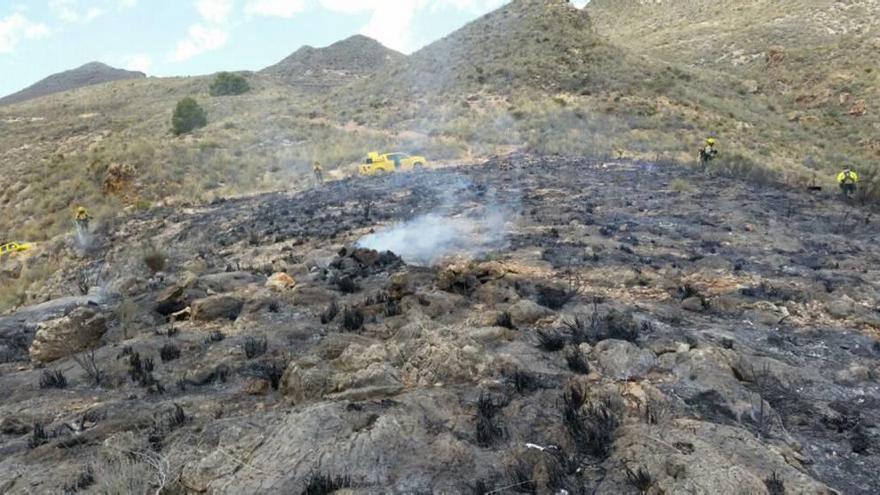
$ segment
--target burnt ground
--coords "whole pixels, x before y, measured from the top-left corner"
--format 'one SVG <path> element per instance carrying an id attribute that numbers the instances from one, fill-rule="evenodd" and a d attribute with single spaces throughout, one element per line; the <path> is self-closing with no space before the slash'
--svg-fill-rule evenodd
<path id="1" fill-rule="evenodd" d="M 110 323 L 94 354 L 103 379 L 96 386 L 72 356 L 41 366 L 28 362 L 24 343 L 32 337 L 34 310 L 5 318 L 0 333 L 10 350 L 0 369 L 0 491 L 12 493 L 165 491 L 172 493 L 322 493 L 349 486 L 357 493 L 556 493 L 771 493 L 782 484 L 787 493 L 876 493 L 880 453 L 880 361 L 876 224 L 869 213 L 824 195 L 700 175 L 680 166 L 516 155 L 479 166 L 331 183 L 316 190 L 233 199 L 185 210 L 158 207 L 105 230 L 80 266 L 58 276 L 58 292 L 85 270 L 103 287 L 89 296 Z M 427 266 L 354 247 L 359 238 L 426 214 L 478 225 L 471 236 L 499 227 L 505 234 L 472 255 L 443 258 Z M 280 271 L 294 276 L 295 289 L 266 288 L 266 277 Z M 62 372 L 66 388 L 39 387 L 45 371 Z M 149 270 L 146 253 L 159 250 L 167 260 Z M 191 307 L 172 323 L 165 314 Z M 487 214 L 503 212 L 487 226 Z"/>

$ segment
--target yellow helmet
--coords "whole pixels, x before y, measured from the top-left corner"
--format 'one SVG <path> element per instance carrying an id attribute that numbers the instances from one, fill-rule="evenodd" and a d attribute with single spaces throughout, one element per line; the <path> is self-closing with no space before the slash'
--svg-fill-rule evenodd
<path id="1" fill-rule="evenodd" d="M 81 206 L 77 208 L 77 213 L 86 213 L 86 208 Z"/>
<path id="2" fill-rule="evenodd" d="M 707 142 L 708 145 L 712 145 L 716 144 L 716 140 L 717 139 L 709 137 L 711 138 L 708 138 L 706 142 Z"/>

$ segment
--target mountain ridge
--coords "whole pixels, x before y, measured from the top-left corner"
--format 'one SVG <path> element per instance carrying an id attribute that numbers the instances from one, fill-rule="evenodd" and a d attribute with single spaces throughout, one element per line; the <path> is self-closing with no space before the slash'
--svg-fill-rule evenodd
<path id="1" fill-rule="evenodd" d="M 42 79 L 22 90 L 0 98 L 0 105 L 6 105 L 23 102 L 57 93 L 73 90 L 88 86 L 121 80 L 140 79 L 148 77 L 143 72 L 131 71 L 115 68 L 100 62 L 90 62 L 76 68 L 53 74 Z"/>

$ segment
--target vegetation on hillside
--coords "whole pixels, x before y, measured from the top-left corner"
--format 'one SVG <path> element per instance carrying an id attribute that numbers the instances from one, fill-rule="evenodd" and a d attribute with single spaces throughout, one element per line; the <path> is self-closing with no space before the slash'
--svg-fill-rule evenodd
<path id="1" fill-rule="evenodd" d="M 209 89 L 210 96 L 234 96 L 244 94 L 250 90 L 250 86 L 245 78 L 240 75 L 226 72 L 222 72 L 216 75 Z"/>
<path id="2" fill-rule="evenodd" d="M 207 112 L 198 104 L 196 100 L 190 97 L 187 97 L 177 103 L 172 118 L 172 130 L 175 135 L 179 135 L 191 132 L 196 129 L 207 126 Z"/>

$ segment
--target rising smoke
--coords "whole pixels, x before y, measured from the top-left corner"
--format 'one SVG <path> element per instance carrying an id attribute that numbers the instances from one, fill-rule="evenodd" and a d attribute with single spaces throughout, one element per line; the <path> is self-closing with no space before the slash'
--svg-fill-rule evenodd
<path id="1" fill-rule="evenodd" d="M 458 177 L 435 191 L 441 203 L 430 212 L 365 237 L 358 242 L 358 246 L 379 251 L 391 251 L 403 258 L 407 263 L 426 266 L 435 264 L 445 258 L 454 256 L 477 257 L 504 247 L 506 242 L 508 222 L 514 211 L 514 203 L 510 200 L 517 195 L 506 195 L 505 201 L 498 201 L 493 193 L 484 194 L 478 203 L 462 202 L 461 191 L 470 186 L 468 179 Z"/>

